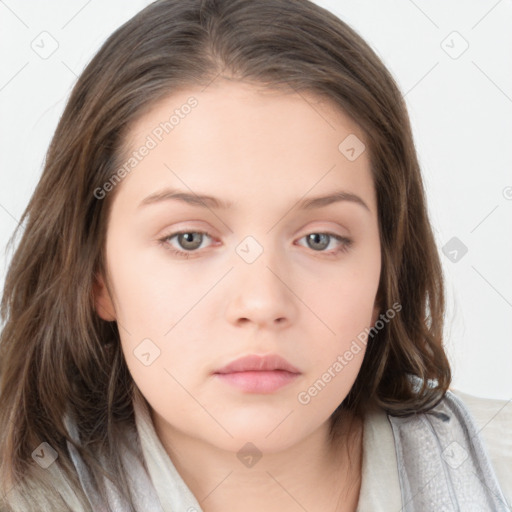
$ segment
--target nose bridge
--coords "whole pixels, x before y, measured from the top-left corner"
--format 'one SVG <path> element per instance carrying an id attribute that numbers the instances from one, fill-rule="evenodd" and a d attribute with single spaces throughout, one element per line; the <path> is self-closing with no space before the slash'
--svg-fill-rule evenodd
<path id="1" fill-rule="evenodd" d="M 265 324 L 270 325 L 292 321 L 295 314 L 294 296 L 290 291 L 288 282 L 290 273 L 286 271 L 286 262 L 281 259 L 278 247 L 273 247 L 272 236 L 260 236 L 258 240 L 256 236 L 248 235 L 236 247 L 236 262 L 234 272 L 234 285 L 228 308 L 228 315 L 231 322 L 249 321 L 259 324 Z"/>

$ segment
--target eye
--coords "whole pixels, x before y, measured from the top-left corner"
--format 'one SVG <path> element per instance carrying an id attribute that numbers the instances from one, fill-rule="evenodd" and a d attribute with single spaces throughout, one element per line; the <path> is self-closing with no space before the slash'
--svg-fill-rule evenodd
<path id="1" fill-rule="evenodd" d="M 316 252 L 326 253 L 331 256 L 333 256 L 341 252 L 345 252 L 352 246 L 352 240 L 333 233 L 325 232 L 315 232 L 309 234 L 304 237 L 308 246 Z M 338 247 L 333 250 L 335 251 L 324 251 L 334 241 L 337 243 Z"/>
<path id="2" fill-rule="evenodd" d="M 206 238 L 213 239 L 209 233 L 200 231 L 179 231 L 166 236 L 158 240 L 159 244 L 179 257 L 187 258 L 194 257 L 196 252 L 202 247 L 202 243 Z M 333 233 L 325 232 L 313 232 L 300 239 L 305 238 L 309 247 L 316 252 L 325 253 L 326 256 L 335 256 L 340 253 L 348 251 L 352 244 L 352 240 Z M 334 240 L 339 246 L 330 251 L 325 250 Z M 170 242 L 176 238 L 178 248 Z"/>
<path id="3" fill-rule="evenodd" d="M 207 232 L 195 231 L 180 231 L 166 236 L 160 239 L 159 242 L 162 246 L 176 255 L 181 257 L 188 258 L 191 256 L 190 252 L 197 252 L 197 249 L 201 248 L 202 243 L 205 237 L 212 238 Z M 170 243 L 175 237 L 178 244 L 178 249 Z"/>

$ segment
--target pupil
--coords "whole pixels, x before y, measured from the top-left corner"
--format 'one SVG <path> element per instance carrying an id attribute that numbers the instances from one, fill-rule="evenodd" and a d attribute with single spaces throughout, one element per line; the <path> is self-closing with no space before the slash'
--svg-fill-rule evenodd
<path id="1" fill-rule="evenodd" d="M 325 249 L 329 244 L 329 236 L 324 233 L 313 233 L 309 235 L 309 240 L 312 244 L 313 245 L 312 249 Z M 315 247 L 313 246 L 318 245 Z"/>
<path id="2" fill-rule="evenodd" d="M 314 233 L 310 235 L 310 240 L 311 240 L 313 244 L 320 244 L 322 247 L 323 249 L 326 245 L 326 241 L 327 235 L 319 233 Z M 320 240 L 323 236 L 324 241 L 323 244 Z"/>
<path id="3" fill-rule="evenodd" d="M 200 237 L 201 235 L 196 233 L 190 232 L 187 233 L 184 233 L 180 236 L 182 236 L 182 243 L 184 247 L 189 249 L 191 248 L 195 248 L 195 244 L 197 244 L 197 239 L 195 243 L 194 242 L 195 235 L 199 236 Z M 193 244 L 190 246 L 186 244 L 188 244 Z"/>

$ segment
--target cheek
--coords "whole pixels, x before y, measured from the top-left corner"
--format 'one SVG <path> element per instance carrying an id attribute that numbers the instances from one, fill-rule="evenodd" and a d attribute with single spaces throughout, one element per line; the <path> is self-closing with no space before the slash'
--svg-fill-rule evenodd
<path id="1" fill-rule="evenodd" d="M 180 265 L 170 265 L 164 257 L 154 258 L 153 251 L 119 250 L 127 245 L 112 239 L 110 248 L 109 259 L 111 279 L 115 286 L 115 306 L 123 353 L 129 369 L 138 387 L 151 396 L 160 396 L 163 390 L 171 391 L 179 397 L 181 388 L 177 382 L 190 380 L 190 368 L 198 359 L 197 343 L 206 343 L 196 330 L 195 316 L 201 305 L 197 303 L 211 285 L 202 283 L 191 274 L 185 272 Z M 172 373 L 178 381 L 173 380 L 168 372 Z"/>
<path id="2" fill-rule="evenodd" d="M 121 250 L 128 245 L 114 239 L 111 243 L 109 262 L 112 280 L 115 284 L 115 293 L 116 311 L 120 323 L 124 324 L 126 330 L 136 337 L 161 337 L 170 330 L 205 291 L 205 286 L 191 274 L 184 271 L 184 267 L 179 264 L 169 264 L 164 248 L 155 247 L 150 250 L 133 247 Z"/>
<path id="3" fill-rule="evenodd" d="M 330 278 L 319 276 L 319 282 L 324 286 L 314 288 L 315 292 L 308 296 L 312 310 L 317 311 L 324 324 L 321 336 L 315 336 L 317 349 L 314 354 L 315 379 L 319 379 L 318 388 L 322 390 L 324 385 L 329 390 L 322 394 L 322 400 L 330 401 L 331 406 L 336 405 L 337 400 L 347 394 L 356 378 L 363 360 L 374 310 L 380 275 L 380 253 L 374 250 L 365 257 L 351 259 L 345 266 L 340 265 L 338 272 L 329 271 Z M 312 389 L 313 395 L 316 390 Z"/>
<path id="4" fill-rule="evenodd" d="M 318 311 L 318 315 L 340 339 L 344 339 L 348 336 L 356 336 L 360 330 L 370 325 L 372 317 L 380 276 L 380 268 L 379 259 L 371 257 L 357 262 L 355 258 L 345 264 L 340 264 L 339 269 L 328 268 L 324 274 L 317 274 L 317 279 L 309 288 L 310 292 L 305 295 L 314 311 Z"/>
<path id="5" fill-rule="evenodd" d="M 327 418 L 348 394 L 359 373 L 366 350 L 369 329 L 372 325 L 372 317 L 377 286 L 376 282 L 355 278 L 351 280 L 345 280 L 343 284 L 336 282 L 331 283 L 328 295 L 323 295 L 314 303 L 317 310 L 322 312 L 321 318 L 325 325 L 314 331 L 314 349 L 311 353 L 311 371 L 306 382 L 297 395 L 297 401 L 312 416 L 319 417 L 323 414 Z"/>

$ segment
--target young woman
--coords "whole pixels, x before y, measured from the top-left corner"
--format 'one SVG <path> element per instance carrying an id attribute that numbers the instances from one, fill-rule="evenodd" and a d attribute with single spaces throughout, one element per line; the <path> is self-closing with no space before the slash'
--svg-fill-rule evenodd
<path id="1" fill-rule="evenodd" d="M 7 275 L 2 304 L 4 327 L 0 341 L 0 511 L 66 510 L 81 511 L 373 511 L 508 510 L 512 499 L 510 409 L 505 403 L 457 397 L 450 389 L 451 374 L 442 339 L 444 302 L 441 266 L 427 215 L 422 181 L 405 104 L 394 80 L 370 47 L 343 21 L 307 0 L 158 0 L 126 23 L 108 39 L 77 81 L 47 154 L 44 172 L 22 219 L 25 228 Z"/>

